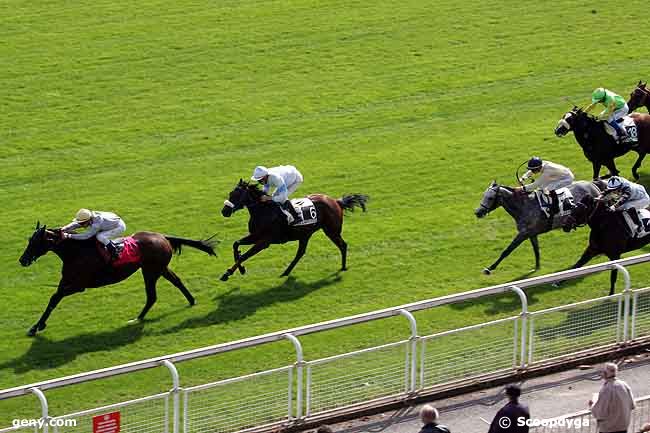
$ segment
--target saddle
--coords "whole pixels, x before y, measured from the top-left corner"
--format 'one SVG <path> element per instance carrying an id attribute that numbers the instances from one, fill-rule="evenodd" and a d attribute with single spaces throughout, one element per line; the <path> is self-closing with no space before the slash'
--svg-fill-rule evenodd
<path id="1" fill-rule="evenodd" d="M 623 118 L 617 120 L 621 127 L 626 131 L 627 135 L 622 141 L 620 136 L 619 138 L 613 127 L 607 122 L 603 122 L 604 127 L 607 132 L 614 137 L 621 144 L 627 144 L 635 147 L 638 143 L 638 130 L 635 122 L 632 117 L 628 116 L 624 116 Z"/>
<path id="2" fill-rule="evenodd" d="M 118 257 L 115 261 L 111 261 L 111 256 L 109 252 L 102 243 L 96 240 L 96 246 L 98 252 L 105 262 L 115 268 L 118 268 L 128 264 L 139 264 L 141 260 L 141 253 L 140 248 L 136 240 L 131 236 L 124 238 L 119 238 L 112 241 L 116 248 L 118 253 Z"/>
<path id="3" fill-rule="evenodd" d="M 296 222 L 293 217 L 286 209 L 281 208 L 282 212 L 287 220 L 287 224 L 294 226 L 305 226 L 317 223 L 317 209 L 311 199 L 304 197 L 306 198 L 292 199 L 291 203 L 295 211 L 299 218 Z"/>
<path id="4" fill-rule="evenodd" d="M 638 219 L 641 223 L 641 227 L 637 228 L 637 226 L 629 215 L 627 210 L 621 212 L 623 218 L 627 225 L 628 230 L 628 234 L 633 238 L 642 238 L 650 234 L 650 211 L 646 209 L 637 210 Z"/>
<path id="5" fill-rule="evenodd" d="M 556 190 L 555 192 L 558 198 L 559 213 L 555 214 L 552 214 L 552 199 L 550 195 L 546 194 L 540 190 L 534 191 L 541 210 L 544 212 L 547 218 L 558 216 L 562 217 L 570 214 L 571 211 L 575 206 L 574 198 L 569 189 L 565 187 Z"/>

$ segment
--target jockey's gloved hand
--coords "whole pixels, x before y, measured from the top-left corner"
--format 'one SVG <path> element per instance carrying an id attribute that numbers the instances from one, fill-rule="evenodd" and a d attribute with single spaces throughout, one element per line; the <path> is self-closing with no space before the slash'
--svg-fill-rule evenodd
<path id="1" fill-rule="evenodd" d="M 610 207 L 609 205 L 609 210 L 613 212 L 617 211 L 616 210 L 616 209 L 615 205 L 611 205 Z"/>

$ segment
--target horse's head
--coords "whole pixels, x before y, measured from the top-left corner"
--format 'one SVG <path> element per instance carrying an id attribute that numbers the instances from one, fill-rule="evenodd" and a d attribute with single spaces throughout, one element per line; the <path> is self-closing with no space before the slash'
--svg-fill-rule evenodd
<path id="1" fill-rule="evenodd" d="M 565 136 L 569 131 L 575 130 L 576 125 L 582 120 L 586 117 L 586 113 L 584 113 L 579 107 L 574 107 L 572 110 L 564 114 L 564 116 L 559 120 L 554 132 L 556 136 L 561 137 Z"/>
<path id="2" fill-rule="evenodd" d="M 589 223 L 590 218 L 594 215 L 596 208 L 600 202 L 590 195 L 586 195 L 571 211 L 570 214 L 565 217 L 562 222 L 562 227 L 565 232 L 568 232 Z"/>
<path id="3" fill-rule="evenodd" d="M 629 101 L 627 102 L 630 113 L 631 112 L 642 106 L 646 105 L 649 96 L 649 92 L 646 88 L 646 83 L 639 82 L 637 86 L 631 93 Z"/>
<path id="4" fill-rule="evenodd" d="M 238 184 L 230 193 L 228 198 L 225 202 L 221 212 L 224 217 L 229 217 L 236 211 L 254 204 L 257 202 L 262 193 L 255 184 L 251 184 L 240 179 Z"/>
<path id="5" fill-rule="evenodd" d="M 474 212 L 476 217 L 481 218 L 485 216 L 498 207 L 498 199 L 499 193 L 501 186 L 494 181 L 493 180 L 484 193 L 478 207 Z"/>
<path id="6" fill-rule="evenodd" d="M 40 226 L 40 222 L 38 221 L 34 232 L 28 241 L 28 244 L 19 260 L 20 264 L 25 267 L 30 265 L 40 257 L 47 253 L 52 245 L 52 243 L 56 241 L 56 234 L 46 229 L 46 226 Z"/>

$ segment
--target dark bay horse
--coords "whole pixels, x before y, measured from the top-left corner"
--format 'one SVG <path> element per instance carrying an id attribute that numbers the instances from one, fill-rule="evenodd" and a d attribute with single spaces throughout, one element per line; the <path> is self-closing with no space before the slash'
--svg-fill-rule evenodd
<path id="1" fill-rule="evenodd" d="M 645 106 L 649 113 L 650 111 L 650 91 L 646 87 L 646 83 L 639 81 L 636 88 L 631 92 L 630 97 L 627 103 L 630 112 L 632 112 L 640 107 Z"/>
<path id="2" fill-rule="evenodd" d="M 183 244 L 215 256 L 213 247 L 216 242 L 211 238 L 204 240 L 194 240 L 164 235 L 152 232 L 139 232 L 132 235 L 140 250 L 141 258 L 139 262 L 116 267 L 106 263 L 105 259 L 98 251 L 95 237 L 83 241 L 67 239 L 62 241 L 60 229 L 49 230 L 37 223 L 36 229 L 31 237 L 25 250 L 19 260 L 22 266 L 28 266 L 51 250 L 63 261 L 62 274 L 57 290 L 52 296 L 43 314 L 36 324 L 30 328 L 28 335 L 32 336 L 46 328 L 46 321 L 63 297 L 92 288 L 113 284 L 126 279 L 141 268 L 145 283 L 146 303 L 136 320 L 142 320 L 156 300 L 156 283 L 161 276 L 170 282 L 179 289 L 191 305 L 195 305 L 195 300 L 178 276 L 168 268 L 173 252 L 180 253 Z"/>
<path id="3" fill-rule="evenodd" d="M 619 144 L 605 129 L 603 122 L 583 111 L 579 107 L 575 107 L 560 119 L 554 133 L 559 137 L 565 136 L 569 131 L 573 131 L 575 138 L 581 147 L 586 158 L 592 162 L 593 172 L 593 179 L 598 178 L 602 164 L 608 168 L 610 177 L 618 174 L 614 159 L 632 150 L 638 152 L 638 157 L 632 169 L 632 173 L 635 179 L 639 179 L 638 169 L 646 155 L 650 150 L 650 115 L 638 113 L 634 113 L 630 115 L 634 120 L 637 126 L 638 144 L 634 146 L 628 143 Z"/>
<path id="4" fill-rule="evenodd" d="M 355 194 L 345 195 L 338 200 L 322 194 L 314 194 L 307 197 L 314 203 L 317 213 L 317 221 L 313 224 L 302 226 L 289 226 L 284 216 L 277 205 L 272 202 L 264 201 L 263 197 L 268 197 L 254 184 L 247 183 L 240 179 L 239 183 L 230 194 L 221 212 L 224 217 L 229 217 L 235 212 L 243 208 L 247 208 L 250 215 L 248 226 L 249 234 L 233 243 L 233 249 L 235 264 L 222 275 L 221 280 L 226 281 L 238 268 L 243 275 L 245 271 L 242 263 L 272 244 L 281 244 L 291 241 L 299 241 L 298 249 L 295 257 L 281 276 L 288 276 L 292 270 L 305 253 L 310 237 L 317 231 L 322 229 L 328 238 L 337 246 L 340 251 L 342 259 L 341 272 L 346 270 L 347 245 L 341 236 L 344 210 L 353 210 L 355 206 L 359 206 L 365 212 L 368 196 L 361 194 Z M 239 249 L 239 245 L 254 245 L 242 255 Z"/>
<path id="5" fill-rule="evenodd" d="M 525 240 L 530 240 L 535 258 L 535 271 L 540 268 L 540 256 L 537 236 L 552 229 L 556 229 L 562 226 L 560 218 L 555 216 L 551 226 L 549 227 L 548 216 L 541 210 L 535 194 L 517 194 L 513 188 L 498 184 L 494 180 L 484 193 L 479 206 L 475 211 L 475 215 L 480 219 L 499 207 L 503 207 L 508 214 L 516 221 L 517 234 L 508 246 L 494 263 L 488 267 L 483 269 L 483 273 L 488 275 Z M 576 202 L 587 196 L 597 197 L 601 191 L 593 182 L 577 181 L 568 187 Z M 601 188 L 605 187 L 603 182 Z"/>
<path id="6" fill-rule="evenodd" d="M 640 238 L 632 237 L 628 232 L 627 224 L 621 212 L 614 212 L 610 210 L 603 200 L 595 199 L 589 195 L 582 199 L 565 219 L 563 229 L 567 232 L 578 227 L 589 225 L 590 229 L 589 244 L 578 261 L 570 268 L 573 269 L 581 267 L 588 263 L 591 259 L 601 254 L 605 254 L 610 260 L 619 260 L 623 253 L 636 250 L 650 243 L 650 235 Z M 612 270 L 610 277 L 610 296 L 614 293 L 617 276 L 617 270 Z"/>

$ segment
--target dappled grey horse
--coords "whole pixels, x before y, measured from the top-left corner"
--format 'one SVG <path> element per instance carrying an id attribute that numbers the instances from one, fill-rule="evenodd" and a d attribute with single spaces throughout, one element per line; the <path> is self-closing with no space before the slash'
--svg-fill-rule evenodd
<path id="1" fill-rule="evenodd" d="M 496 261 L 488 267 L 483 269 L 483 273 L 489 274 L 510 254 L 523 242 L 529 238 L 532 245 L 535 257 L 535 271 L 540 268 L 540 256 L 537 235 L 562 226 L 559 216 L 555 216 L 550 227 L 547 216 L 541 209 L 535 194 L 517 194 L 513 188 L 506 186 L 500 185 L 493 181 L 484 193 L 479 206 L 475 211 L 476 217 L 481 218 L 497 208 L 502 206 L 515 220 L 518 233 Z M 568 187 L 574 198 L 575 203 L 580 202 L 584 196 L 589 195 L 597 198 L 601 191 L 594 183 L 585 181 L 577 181 Z M 600 185 L 604 188 L 604 182 Z"/>

